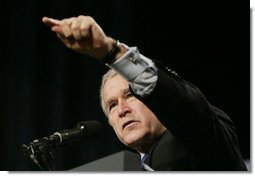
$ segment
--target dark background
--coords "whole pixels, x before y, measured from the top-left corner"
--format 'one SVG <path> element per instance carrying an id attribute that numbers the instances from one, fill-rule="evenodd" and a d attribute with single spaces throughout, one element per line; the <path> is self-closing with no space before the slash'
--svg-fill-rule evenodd
<path id="1" fill-rule="evenodd" d="M 94 17 L 108 35 L 116 38 L 130 46 L 137 46 L 142 54 L 150 58 L 160 60 L 174 70 L 184 78 L 196 84 L 207 97 L 210 102 L 225 111 L 233 120 L 236 125 L 241 152 L 245 159 L 250 159 L 250 16 L 249 1 L 236 4 L 232 1 L 217 0 L 212 2 L 186 1 L 158 1 L 116 0 L 79 0 L 75 1 L 59 0 L 14 1 L 10 0 L 1 6 L 1 89 L 0 96 L 2 104 L 0 118 L 1 139 L 0 150 L 0 170 L 40 170 L 30 160 L 22 155 L 21 144 L 27 144 L 35 139 L 47 136 L 61 129 L 73 128 L 79 121 L 98 120 L 103 124 L 104 132 L 98 139 L 89 140 L 62 148 L 55 152 L 53 162 L 57 170 L 67 170 L 127 148 L 118 141 L 112 129 L 108 125 L 99 105 L 99 88 L 102 74 L 106 71 L 106 67 L 96 61 L 67 49 L 41 20 L 44 15 L 60 19 L 82 14 Z"/>

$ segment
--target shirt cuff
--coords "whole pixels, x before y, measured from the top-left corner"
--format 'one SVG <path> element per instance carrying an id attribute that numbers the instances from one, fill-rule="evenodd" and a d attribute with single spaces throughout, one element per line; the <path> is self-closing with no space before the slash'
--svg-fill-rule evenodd
<path id="1" fill-rule="evenodd" d="M 146 69 L 147 68 L 153 65 L 152 61 L 139 53 L 139 50 L 136 48 L 138 47 L 130 47 L 128 51 L 119 59 L 112 64 L 105 64 L 109 67 L 113 69 L 127 80 L 130 81 L 132 81 L 145 71 Z"/>

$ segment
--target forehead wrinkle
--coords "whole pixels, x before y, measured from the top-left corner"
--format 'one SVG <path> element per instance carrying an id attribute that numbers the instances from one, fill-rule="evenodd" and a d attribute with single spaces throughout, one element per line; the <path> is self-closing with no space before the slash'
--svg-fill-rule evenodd
<path id="1" fill-rule="evenodd" d="M 129 87 L 127 87 L 118 91 L 117 96 L 115 93 L 115 95 L 110 97 L 106 102 L 106 105 L 110 104 L 112 101 L 115 101 L 116 97 L 121 96 L 127 93 L 128 91 L 129 93 Z"/>

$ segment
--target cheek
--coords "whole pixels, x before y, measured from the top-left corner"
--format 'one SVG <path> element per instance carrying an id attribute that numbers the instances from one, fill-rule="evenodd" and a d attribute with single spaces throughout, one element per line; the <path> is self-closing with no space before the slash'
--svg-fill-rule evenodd
<path id="1" fill-rule="evenodd" d="M 113 129 L 118 136 L 120 132 L 119 121 L 117 119 L 111 118 L 109 116 L 109 124 Z"/>
<path id="2" fill-rule="evenodd" d="M 154 114 L 146 107 L 148 106 L 146 106 L 141 102 L 137 102 L 139 103 L 135 103 L 133 108 L 135 109 L 135 112 L 138 116 L 139 118 L 140 116 L 141 120 L 145 121 L 149 121 L 149 118 L 150 120 L 152 116 L 153 118 Z"/>
<path id="3" fill-rule="evenodd" d="M 141 104 L 136 106 L 137 112 L 139 114 L 137 114 L 145 129 L 150 131 L 153 130 L 154 126 L 156 126 L 158 124 L 158 120 L 153 112 L 148 109 L 145 105 L 141 103 Z"/>
<path id="4" fill-rule="evenodd" d="M 117 121 L 112 118 L 114 117 L 108 117 L 108 121 L 109 125 L 113 128 L 115 128 L 116 122 Z"/>

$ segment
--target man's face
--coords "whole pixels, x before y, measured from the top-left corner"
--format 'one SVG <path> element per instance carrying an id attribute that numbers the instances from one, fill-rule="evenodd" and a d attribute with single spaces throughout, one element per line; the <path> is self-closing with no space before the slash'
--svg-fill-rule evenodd
<path id="1" fill-rule="evenodd" d="M 108 114 L 109 123 L 113 128 L 120 141 L 126 145 L 138 151 L 143 152 L 143 150 L 147 150 L 145 146 L 150 146 L 154 140 L 163 134 L 166 129 L 160 122 L 154 114 L 146 105 L 135 97 L 130 94 L 128 82 L 118 75 L 108 80 L 105 84 L 103 90 L 103 101 L 105 105 L 105 109 Z"/>

